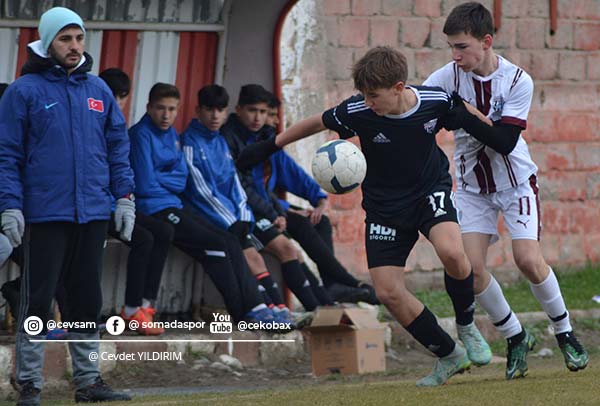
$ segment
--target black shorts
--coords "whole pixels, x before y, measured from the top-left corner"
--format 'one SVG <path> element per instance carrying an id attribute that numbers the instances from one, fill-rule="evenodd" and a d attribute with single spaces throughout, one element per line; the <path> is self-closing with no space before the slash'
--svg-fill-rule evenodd
<path id="1" fill-rule="evenodd" d="M 251 233 L 258 239 L 263 246 L 265 246 L 274 239 L 281 234 L 281 233 L 273 223 L 269 220 L 265 218 L 256 219 L 254 228 Z"/>
<path id="2" fill-rule="evenodd" d="M 365 242 L 368 264 L 369 268 L 384 266 L 405 266 L 407 258 L 419 237 L 419 230 L 426 238 L 434 225 L 444 222 L 451 222 L 458 223 L 456 211 L 453 200 L 453 193 L 450 187 L 442 185 L 431 194 L 425 197 L 412 206 L 402 211 L 398 216 L 389 218 L 380 217 L 373 213 L 367 212 L 365 234 Z"/>

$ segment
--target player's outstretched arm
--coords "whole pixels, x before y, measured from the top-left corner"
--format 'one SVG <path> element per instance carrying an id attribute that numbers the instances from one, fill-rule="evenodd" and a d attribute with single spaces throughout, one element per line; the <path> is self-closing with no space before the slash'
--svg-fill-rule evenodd
<path id="1" fill-rule="evenodd" d="M 267 159 L 272 154 L 276 152 L 284 146 L 295 141 L 309 136 L 325 129 L 322 119 L 320 114 L 300 121 L 275 137 L 246 146 L 240 153 L 236 162 L 236 167 L 242 171 L 247 169 Z"/>

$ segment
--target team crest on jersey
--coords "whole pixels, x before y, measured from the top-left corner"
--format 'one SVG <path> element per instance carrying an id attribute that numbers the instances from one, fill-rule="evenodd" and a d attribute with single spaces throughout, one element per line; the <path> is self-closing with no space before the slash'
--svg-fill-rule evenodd
<path id="1" fill-rule="evenodd" d="M 437 124 L 437 118 L 435 118 L 425 123 L 424 124 L 424 130 L 429 134 L 433 134 L 434 131 Z"/>
<path id="2" fill-rule="evenodd" d="M 492 113 L 490 119 L 493 121 L 497 121 L 501 119 L 503 107 L 505 102 L 502 96 L 498 96 L 493 99 L 491 105 L 492 109 Z"/>
<path id="3" fill-rule="evenodd" d="M 92 98 L 88 98 L 87 100 L 88 104 L 88 109 L 94 111 L 100 112 L 100 113 L 104 112 L 103 100 L 97 100 Z"/>

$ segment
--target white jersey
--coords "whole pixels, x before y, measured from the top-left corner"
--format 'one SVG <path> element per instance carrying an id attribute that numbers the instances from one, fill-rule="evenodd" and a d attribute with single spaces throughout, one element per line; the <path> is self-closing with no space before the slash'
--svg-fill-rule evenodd
<path id="1" fill-rule="evenodd" d="M 457 91 L 461 97 L 474 106 L 492 121 L 516 125 L 525 128 L 533 94 L 533 81 L 527 73 L 502 57 L 498 56 L 498 67 L 490 76 L 482 77 L 470 72 L 464 72 L 453 61 L 431 74 L 423 85 L 442 87 L 448 94 Z M 514 150 L 508 155 L 503 155 L 486 146 L 460 128 L 454 132 L 456 146 L 454 156 L 457 187 L 469 192 L 485 194 L 497 192 L 513 188 L 528 181 L 529 177 L 537 172 L 537 167 L 532 160 L 525 140 L 520 135 Z"/>

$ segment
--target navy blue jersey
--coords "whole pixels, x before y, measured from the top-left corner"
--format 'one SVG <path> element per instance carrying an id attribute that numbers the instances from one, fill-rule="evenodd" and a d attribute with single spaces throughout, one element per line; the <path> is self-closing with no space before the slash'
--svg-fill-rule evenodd
<path id="1" fill-rule="evenodd" d="M 417 95 L 417 104 L 410 110 L 400 115 L 379 116 L 366 106 L 362 95 L 353 96 L 323 114 L 322 119 L 325 126 L 339 134 L 341 138 L 360 137 L 361 147 L 367 161 L 367 175 L 362 185 L 363 197 L 363 208 L 367 211 L 387 218 L 394 217 L 429 193 L 440 183 L 451 184 L 448 159 L 444 153 L 437 145 L 435 135 L 442 126 L 438 119 L 444 115 L 451 106 L 451 99 L 440 87 L 406 86 Z"/>

